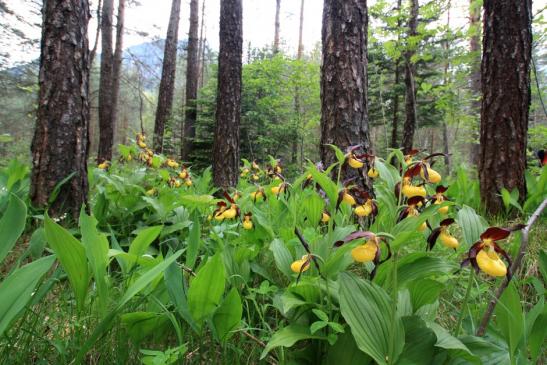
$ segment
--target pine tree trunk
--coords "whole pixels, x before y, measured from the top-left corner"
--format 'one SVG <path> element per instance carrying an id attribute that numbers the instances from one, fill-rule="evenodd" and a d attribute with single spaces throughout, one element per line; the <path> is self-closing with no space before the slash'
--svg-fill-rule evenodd
<path id="1" fill-rule="evenodd" d="M 473 137 L 474 141 L 471 145 L 471 162 L 476 166 L 478 166 L 480 147 L 478 142 L 479 138 L 480 122 L 480 115 L 481 103 L 480 99 L 481 89 L 481 77 L 480 68 L 481 58 L 480 53 L 481 49 L 480 38 L 481 23 L 480 25 L 481 13 L 481 5 L 482 1 L 474 0 L 470 0 L 469 16 L 470 18 L 470 29 L 472 32 L 470 39 L 469 49 L 472 56 L 470 79 L 470 87 L 473 100 L 471 109 L 473 116 L 476 116 L 477 123 L 473 130 Z"/>
<path id="2" fill-rule="evenodd" d="M 199 83 L 198 89 L 203 86 L 203 78 L 204 56 L 205 40 L 204 35 L 205 13 L 205 6 L 206 0 L 203 0 L 201 10 L 201 19 L 199 40 L 198 61 L 198 85 Z"/>
<path id="3" fill-rule="evenodd" d="M 96 11 L 97 23 L 94 44 L 90 54 L 90 59 L 89 66 L 90 70 L 92 70 L 95 56 L 98 45 L 101 26 L 101 18 L 102 0 L 99 0 L 98 3 Z"/>
<path id="4" fill-rule="evenodd" d="M 276 0 L 275 24 L 274 38 L 273 53 L 275 54 L 279 52 L 280 32 L 280 10 L 281 0 Z"/>
<path id="5" fill-rule="evenodd" d="M 182 148 L 181 155 L 183 160 L 187 161 L 192 150 L 192 145 L 195 134 L 195 125 L 197 117 L 196 101 L 198 88 L 199 66 L 199 45 L 198 32 L 199 22 L 198 15 L 199 7 L 198 0 L 191 0 L 190 5 L 190 22 L 187 55 L 186 92 L 185 115 L 185 119 L 183 135 L 184 141 Z"/>
<path id="6" fill-rule="evenodd" d="M 406 117 L 404 127 L 402 145 L 404 151 L 408 151 L 412 149 L 417 120 L 416 99 L 416 87 L 415 83 L 416 67 L 412 61 L 412 57 L 415 53 L 415 49 L 408 49 L 405 53 L 405 84 L 406 88 L 405 97 L 405 105 Z M 413 37 L 417 35 L 418 17 L 418 11 L 419 7 L 418 0 L 411 0 L 411 5 L 409 23 L 409 29 L 408 36 Z M 407 47 L 409 47 L 408 42 L 407 43 Z"/>
<path id="7" fill-rule="evenodd" d="M 172 4 L 171 9 L 167 33 L 164 49 L 164 53 L 161 79 L 160 81 L 158 101 L 155 119 L 153 147 L 156 153 L 163 153 L 163 142 L 165 126 L 171 115 L 174 91 L 176 70 L 176 63 L 178 39 L 178 30 L 180 15 L 181 0 L 172 0 Z"/>
<path id="8" fill-rule="evenodd" d="M 114 131 L 114 127 L 112 124 L 112 114 L 113 106 L 112 102 L 113 96 L 113 50 L 112 39 L 113 31 L 112 27 L 113 15 L 113 0 L 104 0 L 102 12 L 101 27 L 101 62 L 99 92 L 99 141 L 97 162 L 110 161 L 112 158 L 112 151 Z"/>
<path id="9" fill-rule="evenodd" d="M 121 70 L 122 66 L 123 46 L 124 21 L 125 5 L 125 0 L 119 0 L 118 9 L 116 31 L 116 46 L 113 58 L 112 92 L 112 103 L 111 124 L 113 129 L 115 129 L 117 124 L 118 106 L 120 83 Z"/>
<path id="10" fill-rule="evenodd" d="M 392 131 L 391 136 L 391 147 L 396 149 L 398 145 L 397 140 L 398 135 L 399 115 L 399 100 L 398 87 L 400 80 L 400 58 L 395 59 L 395 68 L 394 72 L 395 74 L 393 92 L 394 92 L 393 101 Z M 397 7 L 396 9 L 398 18 L 397 23 L 397 29 L 401 28 L 401 12 L 402 0 L 397 0 Z M 397 44 L 400 45 L 400 36 L 398 31 L 397 38 Z"/>
<path id="11" fill-rule="evenodd" d="M 75 174 L 62 187 L 56 199 L 49 207 L 48 214 L 57 217 L 66 212 L 76 219 L 82 205 L 87 202 L 88 186 L 87 174 L 89 106 L 89 60 L 88 23 L 90 16 L 88 0 L 59 0 L 57 1 L 45 1 L 43 7 L 43 20 L 39 80 L 39 94 L 36 129 L 32 143 L 32 168 L 30 196 L 33 206 L 44 208 L 48 207 L 48 200 L 56 185 L 71 174 Z"/>
<path id="12" fill-rule="evenodd" d="M 220 38 L 218 76 L 218 82 L 216 120 L 213 151 L 213 177 L 214 183 L 217 187 L 226 189 L 237 185 L 239 174 L 239 131 L 241 108 L 242 49 L 242 0 L 221 0 L 220 23 Z"/>
<path id="13" fill-rule="evenodd" d="M 367 94 L 367 38 L 368 18 L 366 0 L 325 0 L 323 11 L 322 38 L 321 95 L 321 138 L 320 151 L 321 159 L 325 167 L 337 161 L 333 149 L 327 144 L 333 144 L 344 150 L 349 146 L 361 144 L 365 152 L 369 152 L 370 146 L 368 123 Z M 366 174 L 366 170 L 357 170 L 345 165 L 342 172 L 344 178 L 359 177 L 356 183 L 371 192 L 372 185 Z"/>
<path id="14" fill-rule="evenodd" d="M 302 123 L 302 110 L 300 100 L 300 91 L 297 83 L 295 87 L 295 94 L 294 101 L 295 111 L 297 118 L 296 132 L 294 140 L 292 144 L 292 148 L 291 163 L 296 164 L 297 160 L 298 150 L 298 142 L 300 139 L 300 133 L 299 133 Z M 299 41 L 297 51 L 297 60 L 301 61 L 303 54 L 303 32 L 304 10 L 304 0 L 301 0 L 301 4 L 299 26 Z M 301 156 L 301 161 L 303 161 L 303 157 Z M 302 168 L 302 163 L 300 167 Z"/>
<path id="15" fill-rule="evenodd" d="M 525 198 L 526 192 L 525 177 L 527 132 L 530 101 L 530 70 L 532 37 L 531 24 L 531 0 L 508 1 L 484 0 L 484 18 L 483 53 L 481 68 L 482 94 L 480 142 L 481 148 L 479 170 L 481 197 L 489 213 L 494 214 L 501 212 L 504 207 L 498 193 L 504 187 L 510 191 L 517 187 L 521 201 Z"/>

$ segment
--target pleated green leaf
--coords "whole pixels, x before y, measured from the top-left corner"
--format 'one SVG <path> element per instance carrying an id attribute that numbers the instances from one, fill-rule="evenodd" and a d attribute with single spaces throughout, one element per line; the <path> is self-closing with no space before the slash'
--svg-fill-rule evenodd
<path id="1" fill-rule="evenodd" d="M 0 220 L 0 263 L 1 263 L 13 247 L 22 233 L 25 227 L 27 208 L 23 201 L 16 196 L 12 194 L 9 199 L 8 206 L 4 214 Z"/>

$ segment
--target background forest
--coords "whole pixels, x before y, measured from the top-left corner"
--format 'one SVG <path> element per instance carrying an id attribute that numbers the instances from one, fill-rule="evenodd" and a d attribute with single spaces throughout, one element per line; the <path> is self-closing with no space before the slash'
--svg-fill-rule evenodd
<path id="1" fill-rule="evenodd" d="M 235 364 L 408 365 L 447 364 L 500 365 L 545 364 L 546 360 L 547 212 L 547 51 L 546 5 L 538 1 L 455 0 L 0 0 L 0 364 Z"/>

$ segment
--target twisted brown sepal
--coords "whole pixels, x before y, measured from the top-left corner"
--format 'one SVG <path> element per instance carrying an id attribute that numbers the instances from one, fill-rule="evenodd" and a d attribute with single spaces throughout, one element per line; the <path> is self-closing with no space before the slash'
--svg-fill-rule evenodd
<path id="1" fill-rule="evenodd" d="M 317 269 L 320 275 L 321 275 L 321 273 L 318 261 L 316 257 L 311 253 L 309 245 L 304 238 L 299 230 L 295 227 L 294 231 L 295 233 L 299 239 L 306 252 L 308 253 Z"/>
<path id="2" fill-rule="evenodd" d="M 345 237 L 341 240 L 337 241 L 334 243 L 334 247 L 339 247 L 345 244 L 354 240 L 363 238 L 367 239 L 367 240 L 376 236 L 373 232 L 367 231 L 354 231 Z"/>

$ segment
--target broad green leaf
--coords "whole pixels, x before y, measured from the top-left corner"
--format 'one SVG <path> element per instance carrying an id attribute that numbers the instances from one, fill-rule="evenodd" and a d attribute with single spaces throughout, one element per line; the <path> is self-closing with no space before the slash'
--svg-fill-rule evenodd
<path id="1" fill-rule="evenodd" d="M 461 350 L 465 352 L 470 355 L 473 355 L 469 349 L 457 338 L 453 336 L 445 329 L 436 323 L 430 322 L 426 324 L 434 332 L 437 339 L 435 345 L 436 346 L 448 350 Z"/>
<path id="2" fill-rule="evenodd" d="M 545 330 L 547 327 L 547 306 L 543 306 L 542 311 L 535 320 L 533 324 L 527 339 L 531 357 L 532 363 L 535 363 L 538 358 L 541 354 L 545 344 L 545 340 L 547 336 L 547 331 Z"/>
<path id="3" fill-rule="evenodd" d="M 9 198 L 8 206 L 4 214 L 0 220 L 0 265 L 13 247 L 24 230 L 26 221 L 27 209 L 23 201 L 13 194 Z"/>
<path id="4" fill-rule="evenodd" d="M 399 173 L 396 168 L 382 160 L 377 158 L 375 161 L 375 167 L 379 173 L 379 178 L 385 182 L 389 190 L 393 193 L 393 190 L 396 184 L 400 179 Z"/>
<path id="5" fill-rule="evenodd" d="M 330 203 L 329 211 L 334 212 L 336 204 L 338 197 L 338 188 L 335 182 L 330 179 L 328 175 L 317 170 L 317 168 L 313 165 L 311 165 L 308 170 L 308 173 L 312 175 L 314 181 L 320 185 L 327 195 Z"/>
<path id="6" fill-rule="evenodd" d="M 241 299 L 238 292 L 235 288 L 232 288 L 221 304 L 215 312 L 212 319 L 216 334 L 221 342 L 227 341 L 231 331 L 237 327 L 241 321 L 242 311 L 242 306 Z"/>
<path id="7" fill-rule="evenodd" d="M 431 364 L 435 351 L 436 335 L 419 316 L 410 316 L 408 317 L 403 317 L 403 321 L 405 334 L 405 345 L 397 364 L 399 365 L 422 364 Z"/>
<path id="8" fill-rule="evenodd" d="M 359 348 L 370 356 L 379 364 L 395 363 L 405 344 L 403 323 L 393 310 L 393 306 L 386 292 L 379 286 L 359 278 L 353 274 L 341 273 L 338 280 L 339 284 L 340 307 L 342 315 L 350 327 Z"/>
<path id="9" fill-rule="evenodd" d="M 121 315 L 120 319 L 122 324 L 125 328 L 130 337 L 135 343 L 139 343 L 147 337 L 151 336 L 167 324 L 169 320 L 167 316 L 163 313 L 143 312 L 134 312 Z"/>
<path id="10" fill-rule="evenodd" d="M 35 230 L 32 235 L 29 242 L 29 250 L 30 254 L 33 259 L 37 259 L 41 257 L 45 248 L 47 242 L 45 236 L 45 231 L 43 227 L 40 227 Z"/>
<path id="11" fill-rule="evenodd" d="M 335 145 L 331 144 L 327 144 L 327 146 L 331 147 L 335 153 L 335 155 L 340 165 L 344 163 L 346 158 L 344 153 L 340 148 Z"/>
<path id="12" fill-rule="evenodd" d="M 474 209 L 466 205 L 464 205 L 458 212 L 456 219 L 457 223 L 462 230 L 463 235 L 465 243 L 470 246 L 479 240 L 481 234 L 488 226 L 488 225 L 484 218 L 483 218 L 477 214 Z"/>
<path id="13" fill-rule="evenodd" d="M 481 337 L 471 336 L 462 336 L 460 339 L 463 345 L 467 347 L 474 356 L 469 355 L 467 352 L 459 350 L 451 351 L 451 358 L 450 365 L 462 365 L 472 363 L 484 365 L 504 365 L 510 363 L 508 349 L 491 342 L 489 342 L 485 339 Z"/>
<path id="14" fill-rule="evenodd" d="M 198 255 L 200 243 L 201 233 L 200 221 L 200 217 L 199 212 L 195 211 L 192 218 L 192 224 L 187 241 L 186 260 L 186 264 L 189 268 L 193 268 Z"/>
<path id="15" fill-rule="evenodd" d="M 88 216 L 82 208 L 80 216 L 80 225 L 82 237 L 82 242 L 85 248 L 86 254 L 91 267 L 97 288 L 101 316 L 105 314 L 107 308 L 109 295 L 108 294 L 107 269 L 109 259 L 108 256 L 109 244 L 105 235 L 98 232 L 96 228 L 97 221 L 92 216 Z"/>
<path id="16" fill-rule="evenodd" d="M 202 326 L 204 320 L 212 314 L 220 303 L 225 286 L 225 271 L 221 253 L 219 252 L 207 261 L 203 267 L 199 271 L 191 283 L 188 293 L 188 302 L 189 310 L 198 327 Z"/>
<path id="17" fill-rule="evenodd" d="M 198 329 L 191 316 L 188 307 L 186 292 L 186 288 L 184 286 L 182 271 L 178 266 L 176 262 L 174 262 L 165 270 L 164 274 L 165 284 L 170 297 L 181 317 L 197 332 Z"/>
<path id="18" fill-rule="evenodd" d="M 137 256 L 141 256 L 145 254 L 149 246 L 158 236 L 162 230 L 163 226 L 153 226 L 144 229 L 140 231 L 132 242 L 127 253 Z"/>
<path id="19" fill-rule="evenodd" d="M 341 334 L 335 344 L 329 347 L 326 361 L 326 365 L 367 365 L 372 363 L 372 359 L 358 348 L 354 338 L 350 331 L 345 331 L 345 333 Z"/>
<path id="20" fill-rule="evenodd" d="M 433 303 L 438 299 L 440 293 L 445 286 L 444 284 L 434 280 L 430 279 L 414 280 L 408 284 L 413 310 L 415 312 L 420 308 L 425 305 Z"/>
<path id="21" fill-rule="evenodd" d="M 53 221 L 50 217 L 46 215 L 45 220 L 45 232 L 46 238 L 51 248 L 57 255 L 57 257 L 66 273 L 74 291 L 78 307 L 81 311 L 83 309 L 87 292 L 89 281 L 89 272 L 85 249 L 81 242 L 75 238 L 65 229 Z"/>
<path id="22" fill-rule="evenodd" d="M 286 277 L 291 278 L 293 274 L 290 268 L 291 262 L 292 264 L 293 259 L 292 255 L 286 247 L 282 240 L 278 239 L 274 239 L 271 243 L 269 249 L 273 252 L 275 262 L 277 267 Z"/>
<path id="23" fill-rule="evenodd" d="M 0 319 L 0 338 L 9 327 L 13 320 L 17 317 L 27 304 L 31 300 L 37 285 L 49 269 L 55 260 L 55 256 L 51 255 L 42 258 L 17 269 L 7 276 L 5 280 L 0 283 Z"/>
<path id="24" fill-rule="evenodd" d="M 270 340 L 267 344 L 262 353 L 260 359 L 264 359 L 271 350 L 278 347 L 289 347 L 293 346 L 297 342 L 302 340 L 311 339 L 326 339 L 322 336 L 312 335 L 308 326 L 305 326 L 296 324 L 292 324 L 281 329 L 274 333 Z"/>
<path id="25" fill-rule="evenodd" d="M 211 195 L 196 195 L 190 194 L 188 195 L 184 195 L 180 197 L 181 202 L 186 206 L 194 208 L 206 208 L 214 204 L 218 201 Z"/>
<path id="26" fill-rule="evenodd" d="M 524 318 L 522 306 L 520 301 L 520 297 L 513 281 L 511 281 L 500 298 L 494 312 L 496 316 L 496 320 L 497 326 L 508 344 L 510 352 L 511 360 L 515 356 L 518 345 L 521 340 L 524 333 Z"/>

